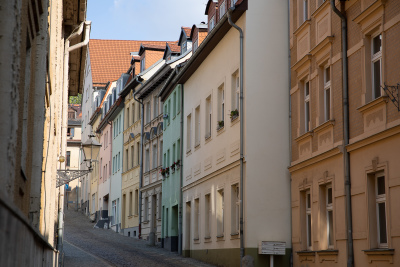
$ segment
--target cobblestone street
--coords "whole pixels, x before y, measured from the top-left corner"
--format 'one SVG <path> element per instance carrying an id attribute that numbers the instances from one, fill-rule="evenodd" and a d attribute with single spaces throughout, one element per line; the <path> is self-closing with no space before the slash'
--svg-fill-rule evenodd
<path id="1" fill-rule="evenodd" d="M 64 266 L 68 267 L 81 266 L 140 266 L 212 266 L 190 258 L 185 258 L 180 256 L 176 253 L 169 252 L 161 248 L 148 246 L 146 241 L 141 240 L 137 240 L 131 237 L 126 237 L 116 233 L 111 230 L 97 229 L 93 228 L 94 224 L 90 222 L 88 218 L 82 214 L 71 210 L 66 210 L 65 217 L 64 248 L 65 253 L 64 262 Z"/>

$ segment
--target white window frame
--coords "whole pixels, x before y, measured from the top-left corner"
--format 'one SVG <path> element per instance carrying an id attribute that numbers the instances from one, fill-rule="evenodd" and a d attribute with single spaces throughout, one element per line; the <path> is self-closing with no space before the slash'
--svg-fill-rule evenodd
<path id="1" fill-rule="evenodd" d="M 199 240 L 200 234 L 200 202 L 199 198 L 196 198 L 194 201 L 194 240 Z"/>
<path id="2" fill-rule="evenodd" d="M 143 72 L 145 69 L 145 57 L 141 59 L 143 60 L 140 61 L 140 72 Z"/>
<path id="3" fill-rule="evenodd" d="M 306 223 L 306 235 L 307 249 L 311 251 L 312 249 L 312 208 L 311 195 L 310 190 L 307 190 L 305 193 L 305 197 Z"/>
<path id="4" fill-rule="evenodd" d="M 209 27 L 209 32 L 211 32 L 215 26 L 215 15 L 213 15 L 209 21 L 209 25 L 208 23 Z"/>
<path id="5" fill-rule="evenodd" d="M 331 70 L 330 65 L 329 65 L 324 68 L 324 115 L 325 121 L 326 121 L 330 120 L 331 114 L 331 110 L 330 112 L 331 106 L 331 91 L 332 93 L 331 86 Z"/>
<path id="6" fill-rule="evenodd" d="M 382 33 L 378 33 L 376 34 L 371 36 L 371 76 L 372 82 L 371 86 L 372 90 L 372 99 L 375 99 L 381 96 L 382 96 L 381 86 L 382 82 Z M 374 64 L 379 61 L 379 77 L 380 81 L 379 90 L 379 95 L 377 95 L 377 92 L 375 86 L 375 78 Z M 380 36 L 381 41 L 380 46 L 380 50 L 374 54 L 374 39 Z"/>
<path id="7" fill-rule="evenodd" d="M 116 209 L 116 203 L 117 201 L 115 200 L 113 201 L 112 202 L 112 218 L 111 225 L 115 225 L 116 223 L 117 210 Z"/>
<path id="8" fill-rule="evenodd" d="M 375 190 L 376 213 L 377 227 L 377 243 L 379 248 L 388 248 L 388 230 L 387 232 L 388 227 L 387 222 L 388 222 L 387 217 L 386 206 L 386 181 L 385 176 L 383 172 L 379 172 L 377 173 L 376 173 L 374 178 Z M 381 225 L 379 213 L 379 204 L 383 204 L 382 203 L 384 204 L 385 214 L 385 223 L 386 239 L 386 243 L 381 242 Z M 378 194 L 378 178 L 383 178 L 384 180 L 384 185 L 385 193 L 383 194 Z"/>
<path id="9" fill-rule="evenodd" d="M 219 13 L 220 11 L 219 15 L 220 20 L 224 15 L 226 12 L 226 0 L 224 0 L 221 4 L 219 8 Z"/>
<path id="10" fill-rule="evenodd" d="M 333 224 L 332 227 L 332 232 L 331 234 L 330 227 L 330 216 L 332 216 L 332 224 L 333 222 L 333 192 L 332 185 L 330 184 L 328 185 L 327 185 L 325 189 L 326 201 L 325 200 L 326 206 L 326 214 L 327 238 L 327 243 L 328 249 L 333 249 L 334 247 L 334 241 L 333 228 Z M 329 204 L 329 189 L 331 193 L 331 201 Z M 329 237 L 332 236 L 332 242 L 331 244 Z M 331 215 L 328 214 L 331 212 Z"/>
<path id="11" fill-rule="evenodd" d="M 187 152 L 191 151 L 192 134 L 192 114 L 190 113 L 187 117 L 187 127 L 186 150 Z"/>
<path id="12" fill-rule="evenodd" d="M 211 94 L 210 96 L 206 98 L 206 108 L 205 113 L 206 111 L 205 122 L 206 130 L 205 139 L 207 139 L 211 137 L 212 127 L 212 103 Z"/>
<path id="13" fill-rule="evenodd" d="M 240 196 L 239 185 L 237 184 L 233 184 L 231 190 L 231 234 L 234 235 L 239 234 L 240 228 Z"/>
<path id="14" fill-rule="evenodd" d="M 304 84 L 304 114 L 305 132 L 311 131 L 310 130 L 311 126 L 310 109 L 310 85 L 309 81 L 305 81 Z"/>
<path id="15" fill-rule="evenodd" d="M 219 104 L 219 121 L 224 121 L 225 105 L 225 91 L 224 84 L 223 84 L 218 88 L 219 98 L 218 96 Z"/>
<path id="16" fill-rule="evenodd" d="M 200 105 L 198 105 L 195 110 L 195 147 L 199 146 L 200 145 L 200 141 L 201 125 Z"/>

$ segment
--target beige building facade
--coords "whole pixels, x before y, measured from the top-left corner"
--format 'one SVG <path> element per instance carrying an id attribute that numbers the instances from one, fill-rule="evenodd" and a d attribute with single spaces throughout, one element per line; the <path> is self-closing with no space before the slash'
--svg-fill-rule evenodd
<path id="1" fill-rule="evenodd" d="M 347 23 L 347 54 L 343 54 L 341 20 L 333 10 L 330 1 L 292 1 L 290 8 L 291 79 L 292 121 L 292 156 L 290 170 L 292 178 L 292 222 L 293 258 L 294 266 L 318 266 L 325 262 L 333 266 L 345 266 L 349 262 L 355 266 L 391 266 L 400 264 L 395 252 L 399 245 L 398 229 L 400 225 L 397 217 L 399 184 L 397 180 L 400 113 L 398 107 L 399 60 L 398 37 L 400 30 L 400 3 L 396 1 L 382 1 L 352 0 L 344 2 L 336 1 L 336 8 L 342 12 Z M 343 78 L 346 74 L 342 66 L 344 57 L 348 62 L 348 129 L 345 122 L 346 115 Z M 345 161 L 347 152 L 349 156 L 349 162 Z M 347 181 L 346 165 L 349 169 Z"/>

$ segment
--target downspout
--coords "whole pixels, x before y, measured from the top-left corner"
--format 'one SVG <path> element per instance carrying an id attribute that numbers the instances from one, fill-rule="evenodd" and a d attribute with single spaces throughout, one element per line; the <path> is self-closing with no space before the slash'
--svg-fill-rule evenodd
<path id="1" fill-rule="evenodd" d="M 290 28 L 290 0 L 288 0 L 288 11 L 287 9 L 288 15 L 288 86 L 289 96 L 288 94 L 289 102 L 289 166 L 290 166 L 292 151 L 292 124 L 291 126 L 292 120 L 291 95 L 290 93 L 291 87 L 291 61 L 290 40 L 290 33 L 291 35 Z M 293 265 L 293 243 L 291 244 L 290 261 L 290 266 L 292 267 Z M 290 191 L 289 192 L 292 192 L 291 174 L 289 172 L 289 187 Z M 291 193 L 289 195 L 290 199 L 290 203 L 292 203 L 292 197 Z M 290 212 L 290 222 L 292 222 L 292 212 Z M 290 236 L 292 236 L 292 227 L 290 227 Z"/>
<path id="2" fill-rule="evenodd" d="M 240 266 L 242 266 L 242 259 L 244 256 L 244 225 L 243 218 L 244 218 L 243 205 L 244 201 L 243 196 L 244 187 L 243 186 L 244 172 L 243 168 L 244 168 L 243 164 L 244 160 L 244 140 L 243 136 L 244 128 L 244 123 L 245 115 L 244 117 L 243 98 L 243 40 L 243 32 L 241 28 L 235 24 L 233 22 L 231 18 L 234 7 L 233 7 L 228 10 L 227 16 L 229 24 L 237 30 L 239 31 L 240 37 L 240 105 L 239 109 L 241 114 L 240 115 L 240 262 Z"/>
<path id="3" fill-rule="evenodd" d="M 344 140 L 344 170 L 345 186 L 346 204 L 347 226 L 347 240 L 348 252 L 347 267 L 352 267 L 354 262 L 353 249 L 352 224 L 351 196 L 351 188 L 350 167 L 350 163 L 349 154 L 347 151 L 346 147 L 349 143 L 349 114 L 348 91 L 348 74 L 347 45 L 347 21 L 346 16 L 337 9 L 335 5 L 335 0 L 331 0 L 331 6 L 333 11 L 340 17 L 342 24 L 342 53 L 343 85 L 343 106 Z M 341 0 L 342 10 L 344 10 L 344 2 L 345 1 Z"/>
<path id="4" fill-rule="evenodd" d="M 63 155 L 64 153 L 66 142 L 66 137 L 68 101 L 68 78 L 69 56 L 69 52 L 88 44 L 90 31 L 91 23 L 90 21 L 85 21 L 78 27 L 77 31 L 73 32 L 65 41 L 64 54 L 63 84 L 62 101 L 62 118 L 61 139 L 60 146 L 61 144 L 60 155 Z M 64 204 L 61 198 L 64 195 L 59 195 L 59 203 L 62 202 L 62 205 L 59 204 L 58 219 L 58 233 L 57 248 L 59 251 L 59 265 L 63 264 L 62 260 L 63 250 L 63 228 L 64 208 Z M 70 40 L 81 34 L 83 31 L 83 24 L 86 24 L 85 40 L 82 42 L 70 47 Z M 62 143 L 65 142 L 65 145 Z"/>
<path id="5" fill-rule="evenodd" d="M 141 222 L 142 216 L 141 218 L 142 198 L 142 193 L 140 189 L 142 188 L 143 168 L 143 144 L 144 120 L 144 107 L 143 102 L 137 99 L 136 96 L 136 91 L 133 95 L 134 100 L 140 104 L 141 106 L 141 131 L 140 158 L 139 178 L 139 239 L 141 239 Z M 143 86 L 143 82 L 139 81 L 138 76 L 135 76 L 136 81 L 142 85 L 140 86 Z"/>
<path id="6" fill-rule="evenodd" d="M 184 111 L 184 86 L 185 85 L 181 84 L 181 112 L 180 125 L 181 123 L 180 138 L 181 142 L 180 149 L 180 153 L 181 157 L 180 162 L 180 175 L 179 196 L 179 203 L 178 224 L 178 254 L 182 256 L 183 244 L 183 231 L 182 227 L 183 223 L 182 219 L 183 217 L 182 211 L 183 199 L 183 194 L 182 190 L 183 182 L 183 158 L 184 160 L 183 153 L 183 138 L 184 130 L 183 132 L 184 122 L 184 115 L 183 117 Z M 178 65 L 175 70 L 177 74 L 178 72 Z"/>
<path id="7" fill-rule="evenodd" d="M 69 60 L 69 53 L 72 51 L 82 47 L 89 43 L 90 32 L 91 26 L 91 21 L 85 21 L 80 24 L 80 26 L 65 40 L 64 55 L 63 90 L 62 105 L 63 105 L 62 112 L 62 119 L 61 142 L 61 149 L 60 155 L 63 155 L 65 148 L 63 143 L 66 138 L 67 120 L 67 106 L 63 106 L 68 104 L 68 82 Z M 85 23 L 85 39 L 81 42 L 70 47 L 70 40 L 83 33 L 83 26 Z"/>

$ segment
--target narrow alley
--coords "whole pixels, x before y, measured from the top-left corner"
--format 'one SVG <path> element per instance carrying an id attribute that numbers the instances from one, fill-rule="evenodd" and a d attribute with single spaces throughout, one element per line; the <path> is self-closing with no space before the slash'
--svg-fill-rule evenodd
<path id="1" fill-rule="evenodd" d="M 108 266 L 149 266 L 153 267 L 164 266 L 214 266 L 189 258 L 185 258 L 175 253 L 156 247 L 149 246 L 146 241 L 120 235 L 111 230 L 100 229 L 93 228 L 94 224 L 90 222 L 88 218 L 81 213 L 70 209 L 65 211 L 64 267 L 87 266 L 105 267 Z"/>

